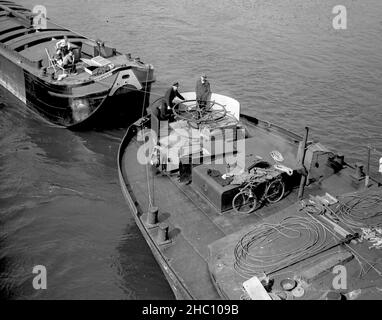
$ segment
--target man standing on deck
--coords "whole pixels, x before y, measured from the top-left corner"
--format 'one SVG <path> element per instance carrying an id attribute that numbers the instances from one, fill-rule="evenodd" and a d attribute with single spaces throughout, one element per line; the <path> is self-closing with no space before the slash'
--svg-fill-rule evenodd
<path id="1" fill-rule="evenodd" d="M 204 73 L 198 81 L 197 80 L 195 92 L 196 92 L 196 99 L 198 104 L 200 108 L 205 108 L 208 100 L 209 100 L 211 92 L 210 85 L 211 84 L 207 81 L 207 77 Z"/>
<path id="2" fill-rule="evenodd" d="M 184 101 L 185 99 L 178 91 L 179 84 L 180 83 L 176 82 L 166 91 L 164 98 L 164 100 L 161 106 L 160 115 L 162 119 L 168 119 L 171 115 L 172 113 L 172 109 L 174 105 L 173 100 L 177 97 L 182 100 Z"/>

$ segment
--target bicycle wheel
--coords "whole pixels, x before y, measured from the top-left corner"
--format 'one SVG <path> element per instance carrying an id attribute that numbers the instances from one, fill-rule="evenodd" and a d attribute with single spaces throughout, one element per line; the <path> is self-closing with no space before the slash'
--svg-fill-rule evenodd
<path id="1" fill-rule="evenodd" d="M 256 196 L 252 194 L 253 193 L 249 190 L 243 190 L 236 194 L 232 201 L 232 206 L 234 210 L 238 213 L 243 213 L 248 214 L 255 210 L 257 206 L 257 201 Z"/>
<path id="2" fill-rule="evenodd" d="M 275 203 L 279 201 L 283 198 L 285 191 L 285 183 L 279 180 L 274 180 L 268 185 L 265 191 L 265 197 L 269 203 Z"/>

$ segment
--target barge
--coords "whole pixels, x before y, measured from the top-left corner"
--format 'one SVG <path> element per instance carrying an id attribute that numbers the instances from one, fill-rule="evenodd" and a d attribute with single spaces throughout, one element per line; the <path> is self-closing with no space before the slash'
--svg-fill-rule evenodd
<path id="1" fill-rule="evenodd" d="M 179 101 L 173 108 L 174 120 L 159 120 L 155 111 L 163 102 L 159 99 L 152 104 L 148 115 L 131 125 L 121 143 L 118 155 L 118 169 L 121 188 L 132 215 L 169 283 L 177 299 L 228 299 L 232 300 L 381 299 L 382 277 L 381 255 L 382 193 L 381 183 L 364 172 L 362 165 L 349 165 L 342 154 L 335 153 L 319 143 L 308 139 L 308 127 L 302 137 L 277 125 L 240 113 L 240 102 L 229 97 L 213 93 L 206 107 L 200 107 L 196 101 L 194 92 L 184 92 L 185 101 Z"/>
<path id="2" fill-rule="evenodd" d="M 101 40 L 93 40 L 58 25 L 48 19 L 43 29 L 34 23 L 35 14 L 23 7 L 10 1 L 0 0 L 0 84 L 14 95 L 43 120 L 56 126 L 77 130 L 88 128 L 98 128 L 119 126 L 124 127 L 142 116 L 142 109 L 147 107 L 152 84 L 155 80 L 153 66 L 142 62 L 139 58 L 132 58 L 130 54 L 122 54 L 112 47 L 108 47 Z M 54 58 L 57 48 L 58 42 L 63 40 L 70 44 L 70 50 L 73 56 L 73 64 L 71 70 L 63 67 Z"/>

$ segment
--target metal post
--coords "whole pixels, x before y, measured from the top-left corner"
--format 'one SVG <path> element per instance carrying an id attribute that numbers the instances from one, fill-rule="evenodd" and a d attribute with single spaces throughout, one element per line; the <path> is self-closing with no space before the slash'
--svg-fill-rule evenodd
<path id="1" fill-rule="evenodd" d="M 306 152 L 306 148 L 309 130 L 309 128 L 307 127 L 305 127 L 305 132 L 303 140 L 303 148 L 302 153 L 301 164 L 302 166 L 305 170 L 304 170 L 306 173 L 306 168 L 305 168 L 304 163 Z M 304 174 L 302 174 L 300 182 L 300 185 L 298 195 L 298 199 L 302 199 L 304 191 L 304 187 L 306 182 L 306 175 Z"/>
<path id="2" fill-rule="evenodd" d="M 368 146 L 367 164 L 366 171 L 365 183 L 365 187 L 368 187 L 370 174 L 370 165 L 371 149 L 369 145 Z"/>

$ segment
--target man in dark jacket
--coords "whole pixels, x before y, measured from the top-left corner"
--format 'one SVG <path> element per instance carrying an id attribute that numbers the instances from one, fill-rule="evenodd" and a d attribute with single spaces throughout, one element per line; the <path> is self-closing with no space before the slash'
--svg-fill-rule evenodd
<path id="1" fill-rule="evenodd" d="M 172 109 L 174 105 L 173 100 L 177 97 L 182 100 L 184 101 L 185 99 L 178 91 L 179 84 L 180 83 L 176 82 L 166 91 L 164 98 L 164 100 L 161 106 L 160 115 L 161 119 L 168 119 L 170 115 L 171 116 L 172 113 Z"/>
<path id="2" fill-rule="evenodd" d="M 197 81 L 195 90 L 196 94 L 196 99 L 198 104 L 200 108 L 202 108 L 206 107 L 206 104 L 210 97 L 211 91 L 210 87 L 210 83 L 207 81 L 207 77 L 205 74 L 201 76 L 201 78 Z"/>

